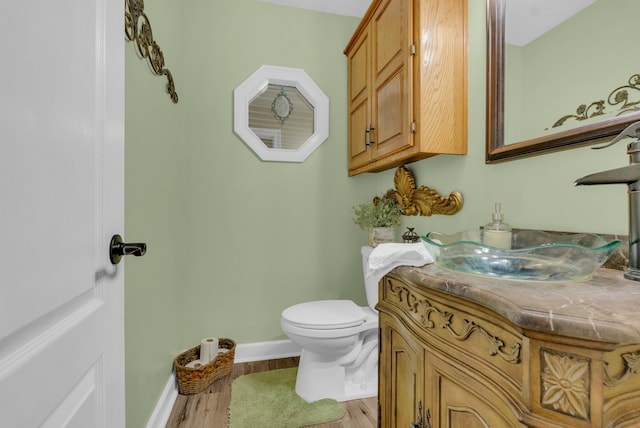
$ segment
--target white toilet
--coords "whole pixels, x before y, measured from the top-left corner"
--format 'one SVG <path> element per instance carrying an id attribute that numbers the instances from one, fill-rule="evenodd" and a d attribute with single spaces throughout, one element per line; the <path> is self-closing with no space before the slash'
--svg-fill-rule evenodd
<path id="1" fill-rule="evenodd" d="M 378 314 L 375 308 L 378 298 L 378 284 L 375 279 L 365 280 L 365 286 L 368 306 L 361 307 L 348 300 L 331 300 L 307 302 L 292 306 L 282 311 L 281 324 L 282 330 L 291 340 L 302 348 L 296 383 L 296 393 L 308 402 L 330 397 L 338 401 L 343 401 L 377 396 L 378 352 Z M 363 272 L 367 263 L 367 259 L 373 248 L 362 246 Z"/>

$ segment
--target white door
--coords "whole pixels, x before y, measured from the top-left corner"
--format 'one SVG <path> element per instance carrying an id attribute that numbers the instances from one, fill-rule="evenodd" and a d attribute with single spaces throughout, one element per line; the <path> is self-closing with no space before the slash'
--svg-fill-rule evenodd
<path id="1" fill-rule="evenodd" d="M 110 264 L 108 249 L 111 235 L 123 232 L 124 154 L 124 2 L 116 0 L 1 0 L 0 5 L 0 427 L 94 427 L 117 428 L 124 425 L 123 267 Z"/>

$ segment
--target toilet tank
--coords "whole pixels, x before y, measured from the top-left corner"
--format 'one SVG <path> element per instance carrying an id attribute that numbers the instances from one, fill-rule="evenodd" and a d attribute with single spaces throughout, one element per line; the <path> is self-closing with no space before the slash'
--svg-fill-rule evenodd
<path id="1" fill-rule="evenodd" d="M 363 276 L 364 280 L 367 303 L 370 308 L 375 310 L 375 306 L 378 302 L 378 279 L 374 277 L 366 278 L 366 274 L 367 268 L 368 258 L 374 247 L 366 246 L 362 246 L 361 248 L 363 268 Z"/>

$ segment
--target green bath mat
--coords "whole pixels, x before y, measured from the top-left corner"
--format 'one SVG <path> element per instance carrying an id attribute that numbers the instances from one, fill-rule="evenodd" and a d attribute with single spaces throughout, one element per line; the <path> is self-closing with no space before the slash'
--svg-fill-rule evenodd
<path id="1" fill-rule="evenodd" d="M 233 381 L 230 406 L 230 428 L 253 428 L 257 427 L 270 428 L 295 428 L 338 420 L 344 416 L 345 410 L 341 404 L 332 399 L 322 399 L 309 404 L 295 393 L 295 385 L 297 368 L 289 368 L 240 376 Z"/>

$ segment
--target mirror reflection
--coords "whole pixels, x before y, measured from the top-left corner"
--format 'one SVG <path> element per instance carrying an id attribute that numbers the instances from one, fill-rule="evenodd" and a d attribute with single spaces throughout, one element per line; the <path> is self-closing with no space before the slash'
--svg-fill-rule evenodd
<path id="1" fill-rule="evenodd" d="M 292 86 L 269 84 L 264 91 L 249 103 L 249 127 L 264 144 L 267 148 L 288 149 L 297 149 L 308 140 L 314 131 L 313 121 L 314 115 L 313 107 L 297 88 Z"/>
<path id="2" fill-rule="evenodd" d="M 594 143 L 615 135 L 627 125 L 640 117 L 640 69 L 633 58 L 634 47 L 633 30 L 640 5 L 636 0 L 569 0 L 560 2 L 555 0 L 488 0 L 488 86 L 487 163 Z"/>

